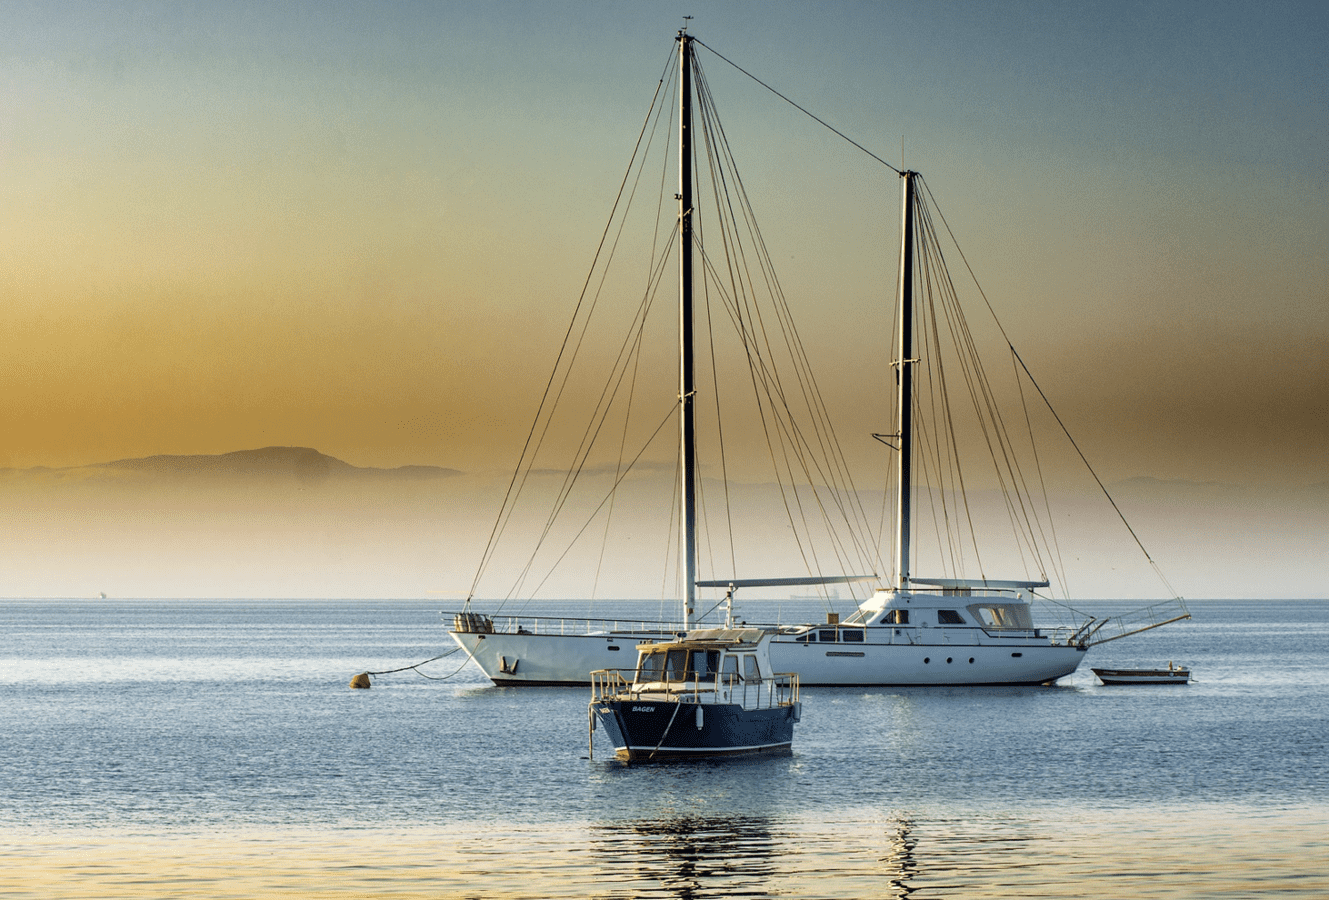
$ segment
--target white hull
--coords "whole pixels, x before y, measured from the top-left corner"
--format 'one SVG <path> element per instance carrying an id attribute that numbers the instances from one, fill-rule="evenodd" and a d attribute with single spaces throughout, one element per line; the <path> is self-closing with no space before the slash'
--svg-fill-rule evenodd
<path id="1" fill-rule="evenodd" d="M 942 639 L 935 636 L 944 629 L 875 628 L 869 628 L 864 643 L 819 644 L 795 642 L 792 634 L 781 634 L 770 643 L 770 658 L 776 671 L 797 673 L 803 686 L 853 686 L 1031 684 L 1046 683 L 1073 673 L 1085 657 L 1085 648 L 1052 643 L 1037 636 L 996 637 L 978 628 L 947 628 Z M 638 641 L 671 638 L 673 633 L 640 631 L 593 634 L 533 634 L 452 632 L 452 636 L 492 681 L 504 685 L 589 684 L 591 671 L 632 666 Z"/>
<path id="2" fill-rule="evenodd" d="M 771 648 L 772 663 L 781 671 L 797 672 L 804 686 L 1030 684 L 1043 684 L 1073 673 L 1084 658 L 1085 650 L 1077 646 L 1054 645 L 1043 639 L 1015 638 L 989 638 L 987 643 L 948 641 L 937 643 L 900 643 L 898 637 L 896 643 L 864 643 L 861 647 L 828 649 L 826 645 L 775 641 Z"/>

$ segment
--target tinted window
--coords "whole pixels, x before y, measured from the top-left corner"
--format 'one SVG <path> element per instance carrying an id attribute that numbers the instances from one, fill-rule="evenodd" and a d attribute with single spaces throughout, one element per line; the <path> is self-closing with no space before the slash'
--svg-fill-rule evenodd
<path id="1" fill-rule="evenodd" d="M 953 610 L 938 610 L 938 622 L 942 625 L 955 625 L 964 624 L 964 620 L 958 612 Z"/>
<path id="2" fill-rule="evenodd" d="M 744 662 L 744 678 L 748 680 L 760 680 L 761 675 L 756 658 L 750 654 L 745 654 L 743 658 Z"/>
<path id="3" fill-rule="evenodd" d="M 833 628 L 819 631 L 819 641 L 824 642 L 836 642 L 836 632 Z"/>
<path id="4" fill-rule="evenodd" d="M 651 653 L 641 659 L 639 681 L 659 681 L 664 668 L 665 658 L 665 653 Z"/>
<path id="5" fill-rule="evenodd" d="M 864 642 L 864 631 L 856 629 L 847 629 L 841 631 L 840 636 L 841 641 L 848 642 Z"/>
<path id="6" fill-rule="evenodd" d="M 714 681 L 719 664 L 719 652 L 714 650 L 697 650 L 692 652 L 692 663 L 691 670 L 697 681 Z"/>
<path id="7" fill-rule="evenodd" d="M 687 651 L 679 649 L 668 651 L 666 668 L 668 680 L 677 681 L 683 680 L 685 676 L 687 663 Z"/>

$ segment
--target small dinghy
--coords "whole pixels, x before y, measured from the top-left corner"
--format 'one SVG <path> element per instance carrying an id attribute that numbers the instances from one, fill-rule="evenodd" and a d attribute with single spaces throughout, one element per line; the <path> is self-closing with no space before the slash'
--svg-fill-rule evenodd
<path id="1" fill-rule="evenodd" d="M 1121 669 L 1091 668 L 1095 675 L 1106 685 L 1137 684 L 1187 684 L 1190 680 L 1190 669 L 1183 667 L 1175 667 L 1169 662 L 1167 669 Z"/>
<path id="2" fill-rule="evenodd" d="M 681 639 L 639 644 L 636 670 L 599 670 L 591 673 L 592 697 L 590 704 L 592 735 L 598 721 L 614 746 L 617 758 L 628 763 L 761 754 L 788 754 L 791 749 L 794 725 L 801 717 L 798 675 L 772 673 L 768 647 L 774 631 L 750 628 L 723 628 L 689 632 Z"/>

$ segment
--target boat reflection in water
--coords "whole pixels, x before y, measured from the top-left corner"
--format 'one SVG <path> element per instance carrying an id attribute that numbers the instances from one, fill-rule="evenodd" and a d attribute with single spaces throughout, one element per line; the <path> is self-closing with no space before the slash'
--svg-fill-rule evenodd
<path id="1" fill-rule="evenodd" d="M 907 898 L 915 889 L 909 882 L 918 874 L 918 867 L 914 852 L 918 840 L 912 835 L 913 822 L 906 818 L 901 818 L 895 822 L 887 837 L 888 851 L 880 860 L 889 879 L 889 886 L 882 896 L 893 898 Z"/>
<path id="2" fill-rule="evenodd" d="M 773 821 L 765 816 L 682 816 L 592 825 L 590 845 L 597 855 L 604 854 L 605 896 L 672 897 L 694 900 L 705 897 L 768 895 L 780 875 L 775 856 L 787 851 L 772 833 Z"/>
<path id="3" fill-rule="evenodd" d="M 911 819 L 889 817 L 884 830 L 847 824 L 840 837 L 830 836 L 823 827 L 809 830 L 805 822 L 764 815 L 665 815 L 660 818 L 598 823 L 589 827 L 590 864 L 603 874 L 595 896 L 610 898 L 679 898 L 683 900 L 730 897 L 786 897 L 867 896 L 903 900 L 918 890 L 913 882 L 918 873 Z"/>

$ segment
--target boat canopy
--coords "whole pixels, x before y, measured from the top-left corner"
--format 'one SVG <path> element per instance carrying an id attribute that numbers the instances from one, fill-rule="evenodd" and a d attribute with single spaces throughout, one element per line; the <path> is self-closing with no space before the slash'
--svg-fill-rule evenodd
<path id="1" fill-rule="evenodd" d="M 967 589 L 1012 590 L 1029 590 L 1049 586 L 1048 580 L 1036 581 L 1026 581 L 981 579 L 931 579 L 911 578 L 909 583 L 941 588 L 946 590 Z"/>
<path id="2" fill-rule="evenodd" d="M 741 645 L 756 645 L 770 632 L 766 629 L 756 628 L 716 628 L 690 631 L 683 639 L 671 643 Z"/>
<path id="3" fill-rule="evenodd" d="M 695 582 L 697 587 L 729 588 L 733 589 L 753 587 L 788 586 L 802 586 L 847 583 L 876 580 L 878 575 L 851 575 L 849 576 L 815 576 L 704 580 Z"/>

